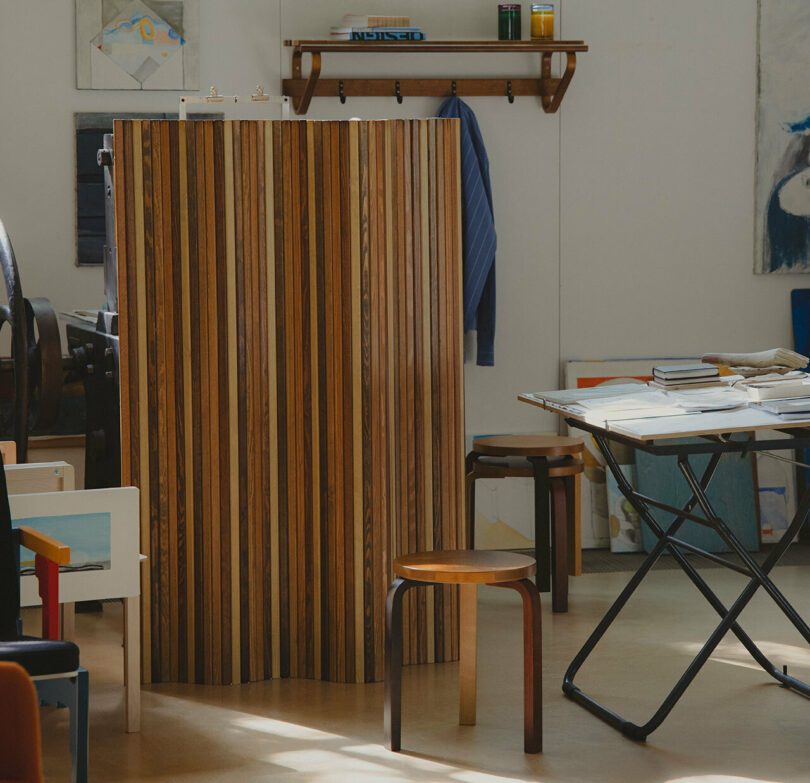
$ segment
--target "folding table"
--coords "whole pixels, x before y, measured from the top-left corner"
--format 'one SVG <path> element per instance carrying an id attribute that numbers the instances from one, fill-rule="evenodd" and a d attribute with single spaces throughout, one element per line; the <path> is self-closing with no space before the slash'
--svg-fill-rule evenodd
<path id="1" fill-rule="evenodd" d="M 768 576 L 800 529 L 810 508 L 810 487 L 803 489 L 793 521 L 760 567 L 729 527 L 717 514 L 705 494 L 722 454 L 737 453 L 742 457 L 753 451 L 795 450 L 810 447 L 810 418 L 787 422 L 767 412 L 752 408 L 620 421 L 601 421 L 574 403 L 552 401 L 543 395 L 560 398 L 557 392 L 518 395 L 520 400 L 563 415 L 570 426 L 591 433 L 620 489 L 659 540 L 587 640 L 566 671 L 562 687 L 565 695 L 627 736 L 641 742 L 662 723 L 727 632 L 732 631 L 758 664 L 783 686 L 810 697 L 810 686 L 776 667 L 737 623 L 737 618 L 761 586 L 809 644 L 810 628 Z M 575 675 L 663 552 L 668 551 L 720 617 L 719 624 L 648 722 L 636 725 L 595 700 L 574 684 Z M 681 509 L 637 492 L 620 469 L 611 447 L 611 442 L 623 444 L 660 456 L 676 456 L 678 468 L 692 495 Z M 749 577 L 748 583 L 729 608 L 720 600 L 684 555 L 685 550 Z M 740 559 L 740 564 L 677 539 L 676 534 L 687 519 L 713 529 Z M 690 457 L 700 454 L 711 455 L 707 466 L 699 477 L 690 463 Z M 755 431 L 774 430 L 791 434 L 791 438 L 754 440 Z M 653 508 L 676 516 L 666 529 L 654 518 Z M 699 435 L 699 442 L 675 443 L 673 439 Z M 735 432 L 749 432 L 748 440 L 728 439 Z"/>

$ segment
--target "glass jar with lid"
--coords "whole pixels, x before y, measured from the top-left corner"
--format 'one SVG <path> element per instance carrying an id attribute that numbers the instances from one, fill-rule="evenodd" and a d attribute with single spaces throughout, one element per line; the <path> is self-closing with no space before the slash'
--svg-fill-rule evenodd
<path id="1" fill-rule="evenodd" d="M 522 31 L 521 26 L 521 5 L 517 3 L 498 4 L 498 40 L 520 40 Z"/>
<path id="2" fill-rule="evenodd" d="M 537 41 L 549 41 L 554 39 L 554 6 L 550 3 L 531 3 L 531 39 Z"/>

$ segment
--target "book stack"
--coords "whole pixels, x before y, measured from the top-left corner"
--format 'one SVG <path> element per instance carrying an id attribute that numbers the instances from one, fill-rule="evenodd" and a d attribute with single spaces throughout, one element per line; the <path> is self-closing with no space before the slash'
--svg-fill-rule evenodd
<path id="1" fill-rule="evenodd" d="M 810 376 L 802 372 L 794 372 L 788 377 L 780 377 L 757 381 L 752 379 L 745 382 L 744 386 L 747 390 L 750 400 L 757 402 L 768 400 L 784 400 L 802 398 L 807 398 L 810 404 Z"/>
<path id="2" fill-rule="evenodd" d="M 342 26 L 331 28 L 331 39 L 336 40 L 375 41 L 416 41 L 425 39 L 425 35 L 420 27 L 411 26 L 409 16 L 358 15 L 348 14 L 344 16 Z"/>
<path id="3" fill-rule="evenodd" d="M 749 403 L 753 407 L 760 408 L 776 415 L 781 419 L 785 421 L 810 419 L 810 396 L 788 399 L 776 399 Z"/>
<path id="4" fill-rule="evenodd" d="M 656 388 L 672 390 L 698 388 L 702 387 L 722 385 L 718 367 L 711 364 L 700 363 L 692 364 L 670 365 L 653 368 L 654 380 L 649 384 Z"/>

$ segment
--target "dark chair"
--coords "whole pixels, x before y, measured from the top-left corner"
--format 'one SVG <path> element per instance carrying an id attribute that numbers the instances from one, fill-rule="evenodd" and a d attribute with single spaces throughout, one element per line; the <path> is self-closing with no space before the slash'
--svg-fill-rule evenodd
<path id="1" fill-rule="evenodd" d="M 86 783 L 88 756 L 88 672 L 79 666 L 79 649 L 74 643 L 58 639 L 58 565 L 70 563 L 70 549 L 51 538 L 28 527 L 12 528 L 5 473 L 0 462 L 0 661 L 13 662 L 23 667 L 34 682 L 41 703 L 59 707 L 68 707 L 70 711 L 70 743 L 73 762 L 72 783 Z M 21 544 L 36 553 L 35 569 L 43 602 L 43 638 L 23 636 L 21 632 L 19 582 L 19 552 Z"/>

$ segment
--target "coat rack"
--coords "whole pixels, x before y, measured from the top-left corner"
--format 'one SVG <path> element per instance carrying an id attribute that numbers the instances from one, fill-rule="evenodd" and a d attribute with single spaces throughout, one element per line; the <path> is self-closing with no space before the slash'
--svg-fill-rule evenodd
<path id="1" fill-rule="evenodd" d="M 305 115 L 313 97 L 338 97 L 343 104 L 350 97 L 395 97 L 400 104 L 408 96 L 505 96 L 511 104 L 517 96 L 540 96 L 545 113 L 556 112 L 573 77 L 576 66 L 576 53 L 589 51 L 583 41 L 418 41 L 384 42 L 314 40 L 286 40 L 284 45 L 292 47 L 292 78 L 283 80 L 282 94 L 290 97 L 296 114 Z M 367 78 L 321 78 L 322 53 L 541 53 L 540 78 Z M 562 78 L 553 78 L 551 74 L 551 58 L 554 53 L 566 54 L 566 66 Z M 311 68 L 307 78 L 302 75 L 303 53 L 311 53 Z"/>

